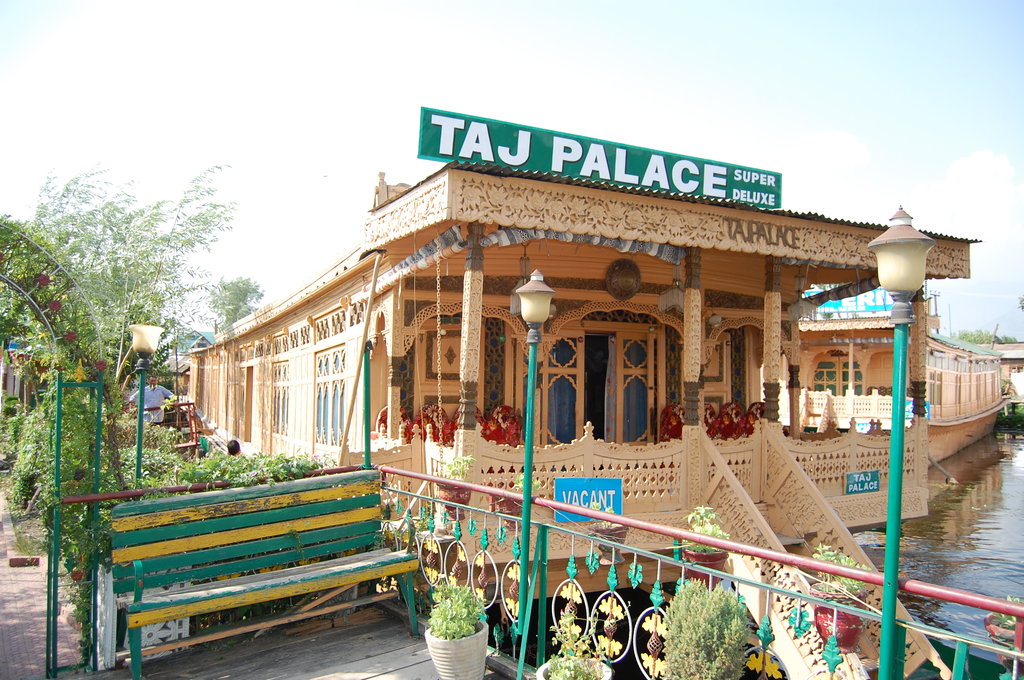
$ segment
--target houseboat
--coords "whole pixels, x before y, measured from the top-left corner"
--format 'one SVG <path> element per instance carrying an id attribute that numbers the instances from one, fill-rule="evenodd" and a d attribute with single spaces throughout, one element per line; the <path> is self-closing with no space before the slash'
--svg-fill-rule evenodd
<path id="1" fill-rule="evenodd" d="M 796 403 L 799 409 L 799 426 L 813 438 L 832 436 L 849 429 L 861 432 L 891 429 L 892 420 L 892 390 L 893 328 L 888 316 L 863 316 L 859 317 L 800 320 L 800 369 L 808 378 Z M 1001 352 L 938 334 L 936 317 L 927 316 L 924 321 L 929 329 L 925 339 L 925 417 L 928 422 L 928 457 L 938 463 L 993 431 L 996 416 L 1006 403 L 1000 379 Z M 908 399 L 904 412 L 898 415 L 910 421 L 912 402 Z M 789 420 L 788 404 L 783 404 L 782 420 Z"/>
<path id="2" fill-rule="evenodd" d="M 882 428 L 816 440 L 804 435 L 803 384 L 815 391 L 820 357 L 808 357 L 800 319 L 810 313 L 803 293 L 813 284 L 827 284 L 838 299 L 877 287 L 876 262 L 866 246 L 887 227 L 781 210 L 781 176 L 771 173 L 424 109 L 420 156 L 449 162 L 415 186 L 387 184 L 382 175 L 358 245 L 333 266 L 289 297 L 252 314 L 218 336 L 216 344 L 193 352 L 190 391 L 205 419 L 225 437 L 238 438 L 253 452 L 308 452 L 345 464 L 362 460 L 364 426 L 372 426 L 371 461 L 444 477 L 445 464 L 458 455 L 473 456 L 469 481 L 509 489 L 523 469 L 522 416 L 526 401 L 527 333 L 514 293 L 537 269 L 555 292 L 552 314 L 540 331 L 533 494 L 553 498 L 558 479 L 576 477 L 621 480 L 622 514 L 679 527 L 693 507 L 714 506 L 734 541 L 808 554 L 824 543 L 842 550 L 862 564 L 871 564 L 848 530 L 885 522 L 889 440 Z M 925 417 L 931 355 L 927 323 L 910 328 L 911 425 L 906 438 L 903 518 L 926 515 L 929 422 Z M 929 233 L 936 243 L 927 258 L 927 278 L 968 277 L 970 239 Z M 778 633 L 777 649 L 801 678 L 819 673 L 823 641 Z M 727 568 L 734 574 L 806 588 L 802 574 L 733 555 Z M 769 616 L 777 632 L 793 628 L 783 598 L 750 598 L 754 620 Z M 934 656 L 929 646 L 911 636 L 908 667 Z M 631 528 L 627 544 L 657 548 L 652 538 Z M 551 540 L 552 559 L 571 554 L 572 546 Z M 555 160 L 545 168 L 532 164 L 538 148 Z M 927 317 L 921 295 L 912 302 L 918 319 Z M 886 365 L 880 355 L 875 363 L 880 386 Z M 874 588 L 867 603 L 877 607 L 882 589 Z M 367 367 L 369 395 L 359 376 Z"/>

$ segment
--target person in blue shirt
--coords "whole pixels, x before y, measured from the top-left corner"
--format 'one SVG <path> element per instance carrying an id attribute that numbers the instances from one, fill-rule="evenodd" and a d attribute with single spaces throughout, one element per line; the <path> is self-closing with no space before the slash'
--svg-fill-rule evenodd
<path id="1" fill-rule="evenodd" d="M 172 392 L 159 384 L 156 376 L 149 376 L 149 384 L 144 391 L 144 408 L 143 421 L 148 422 L 159 423 L 163 421 L 164 417 L 163 405 L 166 400 L 174 396 Z M 138 404 L 138 392 L 137 390 L 129 396 L 128 400 L 132 403 Z"/>

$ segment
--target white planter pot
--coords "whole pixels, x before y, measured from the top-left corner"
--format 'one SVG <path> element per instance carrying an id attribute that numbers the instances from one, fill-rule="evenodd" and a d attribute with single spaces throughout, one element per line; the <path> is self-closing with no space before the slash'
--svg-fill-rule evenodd
<path id="1" fill-rule="evenodd" d="M 594 664 L 600 666 L 601 670 L 601 680 L 611 680 L 613 676 L 613 671 L 611 667 L 594 659 Z M 551 663 L 551 661 L 547 661 L 538 668 L 537 669 L 536 676 L 537 680 L 547 680 L 547 673 Z"/>
<path id="2" fill-rule="evenodd" d="M 481 621 L 477 626 L 477 632 L 469 637 L 452 640 L 439 639 L 432 635 L 429 627 L 425 633 L 426 643 L 440 680 L 482 680 L 486 669 L 485 664 L 489 628 Z"/>

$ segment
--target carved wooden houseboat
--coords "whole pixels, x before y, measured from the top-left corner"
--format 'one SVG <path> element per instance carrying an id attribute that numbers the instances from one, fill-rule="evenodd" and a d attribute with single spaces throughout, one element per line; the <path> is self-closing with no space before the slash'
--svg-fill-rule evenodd
<path id="1" fill-rule="evenodd" d="M 470 481 L 509 488 L 522 465 L 521 427 L 526 365 L 525 325 L 511 308 L 513 291 L 537 268 L 556 291 L 555 311 L 543 328 L 538 385 L 534 494 L 552 496 L 557 477 L 622 478 L 624 514 L 678 527 L 694 506 L 716 507 L 734 541 L 809 554 L 817 544 L 830 543 L 866 565 L 870 562 L 847 530 L 884 522 L 889 440 L 884 434 L 854 432 L 820 441 L 802 440 L 798 403 L 807 371 L 800 372 L 801 294 L 811 283 L 844 284 L 852 296 L 874 275 L 876 261 L 865 246 L 886 227 L 678 195 L 667 196 L 491 166 L 450 164 L 412 187 L 380 184 L 357 249 L 292 296 L 260 310 L 220 335 L 215 345 L 192 353 L 191 393 L 207 421 L 254 452 L 309 452 L 348 464 L 361 460 L 363 422 L 373 419 L 372 461 L 437 475 L 455 454 L 474 457 Z M 927 513 L 928 424 L 923 416 L 929 347 L 926 324 L 911 326 L 909 373 L 915 415 L 907 435 L 903 517 L 919 517 Z M 928 278 L 968 277 L 970 240 L 931 234 L 937 243 L 928 257 Z M 802 580 L 795 570 L 763 575 L 756 561 L 731 557 L 731 572 L 793 584 Z M 757 618 L 767 614 L 784 630 L 787 613 L 772 598 L 749 603 Z M 370 408 L 365 412 L 359 371 L 365 347 L 369 348 Z M 877 486 L 851 493 L 847 482 L 852 473 L 868 473 Z M 657 548 L 651 538 L 631 530 L 627 543 Z M 809 642 L 777 641 L 799 659 Z M 911 640 L 911 660 L 931 654 Z M 551 544 L 552 555 L 567 554 L 570 546 Z M 925 317 L 924 302 L 917 301 L 917 318 Z M 881 589 L 868 597 L 877 605 Z"/>

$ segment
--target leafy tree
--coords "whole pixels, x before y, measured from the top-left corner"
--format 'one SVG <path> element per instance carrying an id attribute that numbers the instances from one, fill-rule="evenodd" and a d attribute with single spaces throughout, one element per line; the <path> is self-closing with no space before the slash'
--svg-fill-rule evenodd
<path id="1" fill-rule="evenodd" d="M 113 378 L 123 387 L 130 375 L 130 336 L 126 327 L 133 323 L 153 323 L 171 329 L 177 324 L 172 312 L 175 302 L 203 288 L 203 275 L 189 263 L 195 253 L 208 249 L 229 225 L 234 206 L 216 202 L 212 180 L 218 168 L 210 168 L 191 181 L 179 199 L 140 204 L 127 187 L 114 187 L 95 171 L 76 177 L 62 186 L 51 178 L 43 187 L 34 220 L 26 227 L 32 237 L 50 244 L 52 253 L 76 278 L 89 297 L 110 355 Z"/>
<path id="2" fill-rule="evenodd" d="M 255 311 L 257 305 L 263 297 L 263 290 L 257 282 L 247 277 L 239 277 L 232 279 L 221 279 L 211 287 L 209 295 L 209 303 L 211 310 L 214 314 L 219 328 L 224 329 L 244 317 Z"/>
<path id="3" fill-rule="evenodd" d="M 217 168 L 206 170 L 188 184 L 180 198 L 141 204 L 127 187 L 115 187 L 96 170 L 61 184 L 50 178 L 42 188 L 34 219 L 24 223 L 0 218 L 0 267 L 4 276 L 27 294 L 18 296 L 8 287 L 0 287 L 0 307 L 4 337 L 20 339 L 33 347 L 21 370 L 34 373 L 36 383 L 47 385 L 51 367 L 69 374 L 80 364 L 88 371 L 105 370 L 104 393 L 106 420 L 104 427 L 104 470 L 115 475 L 117 486 L 126 488 L 115 417 L 122 410 L 122 393 L 132 374 L 129 323 L 152 323 L 173 330 L 179 325 L 175 310 L 187 296 L 205 289 L 204 276 L 189 263 L 193 253 L 208 249 L 230 222 L 233 206 L 216 202 L 212 181 Z M 67 463 L 88 470 L 89 446 L 82 451 L 66 450 Z M 50 329 L 39 323 L 43 315 Z"/>
<path id="4" fill-rule="evenodd" d="M 1018 340 L 1011 336 L 993 336 L 992 332 L 981 329 L 975 330 L 962 330 L 955 333 L 954 337 L 958 339 L 978 345 L 988 345 L 993 342 L 1002 343 L 1014 343 Z"/>

